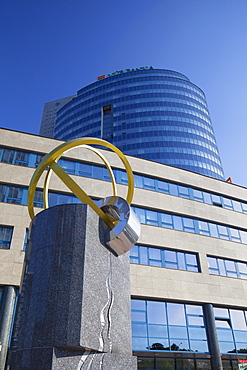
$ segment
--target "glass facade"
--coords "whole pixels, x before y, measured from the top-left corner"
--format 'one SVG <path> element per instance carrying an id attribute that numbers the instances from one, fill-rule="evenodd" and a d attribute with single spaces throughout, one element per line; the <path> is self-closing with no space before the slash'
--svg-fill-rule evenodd
<path id="1" fill-rule="evenodd" d="M 167 302 L 139 300 L 132 299 L 131 303 L 132 307 L 132 344 L 133 350 L 146 351 L 184 351 L 208 353 L 207 339 L 202 306 L 196 305 Z"/>
<path id="2" fill-rule="evenodd" d="M 150 300 L 133 298 L 131 301 L 132 325 L 132 344 L 134 355 L 138 356 L 138 369 L 161 369 L 188 370 L 211 369 L 209 346 L 211 338 L 207 336 L 207 317 L 204 312 L 204 304 L 194 304 L 179 302 Z M 213 307 L 214 319 L 219 343 L 223 369 L 226 370 L 237 370 L 241 368 L 240 365 L 247 362 L 246 358 L 247 348 L 247 311 L 242 309 L 219 307 Z"/>
<path id="3" fill-rule="evenodd" d="M 247 311 L 245 310 L 234 309 L 222 308 L 215 307 L 214 312 L 218 338 L 220 347 L 220 353 L 247 353 Z"/>
<path id="4" fill-rule="evenodd" d="M 76 97 L 60 109 L 57 114 L 54 131 L 54 137 L 58 139 L 67 140 L 84 136 L 90 136 L 104 138 L 112 143 L 125 153 L 131 155 L 185 169 L 219 179 L 224 179 L 222 167 L 204 93 L 186 77 L 179 73 L 162 69 L 147 68 L 113 75 L 100 80 L 79 90 Z"/>

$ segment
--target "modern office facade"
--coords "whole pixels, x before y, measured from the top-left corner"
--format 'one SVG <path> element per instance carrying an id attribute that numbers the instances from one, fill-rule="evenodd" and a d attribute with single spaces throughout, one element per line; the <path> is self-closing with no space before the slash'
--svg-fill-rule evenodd
<path id="1" fill-rule="evenodd" d="M 162 369 L 191 370 L 216 369 L 212 363 L 218 359 L 222 364 L 224 370 L 238 370 L 247 360 L 247 217 L 247 189 L 239 186 L 182 169 L 130 156 L 129 159 L 134 173 L 136 186 L 133 204 L 134 209 L 142 224 L 142 230 L 140 239 L 130 252 L 130 276 L 131 286 L 133 351 L 138 357 L 139 369 Z M 1 308 L 2 315 L 10 317 L 6 312 L 6 308 L 14 309 L 14 301 L 20 286 L 25 249 L 26 233 L 30 221 L 27 209 L 27 188 L 33 172 L 43 156 L 59 145 L 61 141 L 13 131 L 0 129 L 1 143 L 0 155 L 1 179 L 0 248 L 1 267 L 0 281 L 2 296 Z M 81 148 L 68 152 L 64 158 L 60 159 L 59 163 L 88 194 L 96 200 L 112 194 L 108 173 L 97 156 L 90 151 Z M 49 204 L 73 203 L 78 201 L 54 175 L 50 184 Z M 104 154 L 114 169 L 119 195 L 125 197 L 126 193 L 126 175 L 120 162 L 113 152 L 103 150 Z M 40 183 L 35 198 L 36 213 L 42 210 L 42 183 Z M 13 304 L 8 306 L 7 294 L 11 288 L 16 293 L 11 295 Z"/>
<path id="2" fill-rule="evenodd" d="M 70 96 L 65 98 L 57 99 L 57 100 L 46 103 L 44 105 L 42 116 L 39 133 L 41 136 L 50 137 L 52 138 L 54 134 L 54 127 L 56 116 L 57 111 L 62 108 L 65 104 L 72 100 L 72 99 L 77 96 Z"/>
<path id="3" fill-rule="evenodd" d="M 54 138 L 65 140 L 86 136 L 102 138 L 111 142 L 126 154 L 174 166 L 220 179 L 224 179 L 223 171 L 205 96 L 202 90 L 192 83 L 187 77 L 180 73 L 163 69 L 155 69 L 151 67 L 144 67 L 138 69 L 119 71 L 107 76 L 103 76 L 97 81 L 80 89 L 74 98 L 57 111 L 54 127 Z"/>

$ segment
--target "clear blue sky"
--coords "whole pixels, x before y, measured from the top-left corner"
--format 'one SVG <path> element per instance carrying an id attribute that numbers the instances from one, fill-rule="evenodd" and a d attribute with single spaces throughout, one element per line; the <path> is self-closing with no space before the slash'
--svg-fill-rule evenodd
<path id="1" fill-rule="evenodd" d="M 44 102 L 75 94 L 77 90 L 87 84 L 95 81 L 96 77 L 122 69 L 149 66 L 174 70 L 183 73 L 206 93 L 208 103 L 226 177 L 232 176 L 235 183 L 247 187 L 246 154 L 247 119 L 247 0 L 73 0 L 16 0 L 8 1 L 0 0 L 0 80 L 1 92 L 0 127 L 38 134 Z"/>

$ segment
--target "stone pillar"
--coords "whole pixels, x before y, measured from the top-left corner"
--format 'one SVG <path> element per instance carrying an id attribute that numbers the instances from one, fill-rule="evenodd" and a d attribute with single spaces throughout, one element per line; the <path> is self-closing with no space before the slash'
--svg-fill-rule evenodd
<path id="1" fill-rule="evenodd" d="M 20 330 L 16 349 L 11 352 L 10 370 L 57 369 L 71 369 L 80 370 L 85 369 L 128 370 L 137 369 L 136 358 L 132 356 L 131 333 L 130 306 L 129 253 L 117 257 L 103 245 L 104 236 L 103 223 L 89 206 L 81 204 L 68 204 L 50 208 L 38 214 L 32 222 L 26 261 L 26 269 L 24 277 L 25 291 L 22 301 L 23 307 L 20 317 Z"/>
<path id="2" fill-rule="evenodd" d="M 2 305 L 1 303 L 0 318 L 0 347 L 1 345 L 0 354 L 0 370 L 4 370 L 8 349 L 8 344 L 14 309 L 16 294 L 15 288 L 12 286 L 6 286 L 3 288 Z"/>
<path id="3" fill-rule="evenodd" d="M 218 340 L 217 332 L 215 323 L 215 319 L 212 304 L 206 303 L 208 304 L 204 304 L 204 312 L 206 321 L 206 325 L 207 335 L 208 339 L 209 351 L 211 355 L 211 369 L 214 370 L 223 370 L 219 345 Z"/>

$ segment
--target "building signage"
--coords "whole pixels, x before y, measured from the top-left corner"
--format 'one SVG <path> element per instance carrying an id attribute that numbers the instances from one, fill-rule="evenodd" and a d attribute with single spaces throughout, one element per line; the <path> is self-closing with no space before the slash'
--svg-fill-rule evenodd
<path id="1" fill-rule="evenodd" d="M 142 70 L 146 70 L 155 69 L 151 66 L 149 67 L 142 67 L 130 69 L 128 69 L 116 71 L 113 73 L 106 75 L 104 75 L 97 77 L 97 80 L 100 80 L 105 78 L 108 77 L 114 76 L 120 74 Z"/>
<path id="2" fill-rule="evenodd" d="M 247 360 L 238 360 L 238 366 L 239 370 L 246 370 L 247 368 Z"/>

